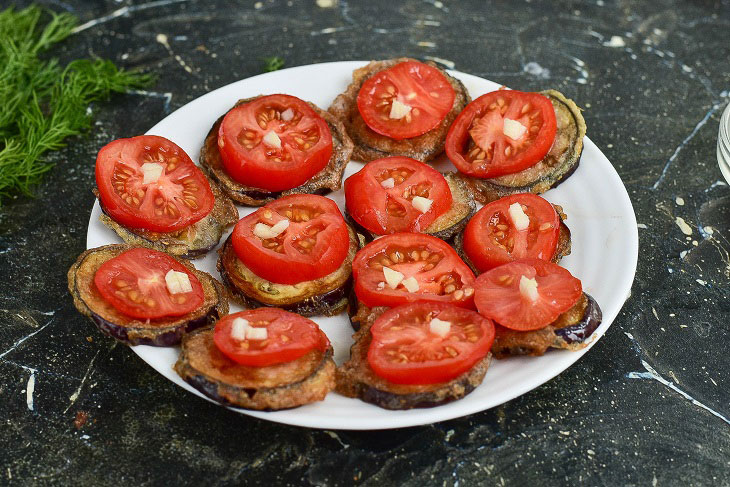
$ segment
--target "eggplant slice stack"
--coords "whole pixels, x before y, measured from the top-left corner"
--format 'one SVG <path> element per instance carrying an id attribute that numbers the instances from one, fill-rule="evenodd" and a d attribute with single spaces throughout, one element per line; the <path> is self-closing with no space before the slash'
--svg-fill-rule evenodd
<path id="1" fill-rule="evenodd" d="M 178 344 L 185 333 L 212 324 L 220 317 L 228 313 L 229 307 L 224 288 L 220 283 L 207 273 L 196 270 L 192 264 L 182 259 L 176 259 L 193 273 L 201 283 L 204 293 L 204 302 L 198 309 L 191 313 L 181 316 L 144 320 L 133 318 L 122 314 L 102 297 L 94 283 L 94 276 L 101 265 L 111 259 L 134 247 L 126 244 L 114 244 L 88 250 L 81 254 L 68 272 L 68 287 L 73 297 L 76 308 L 84 315 L 90 317 L 102 332 L 128 345 L 172 346 Z"/>

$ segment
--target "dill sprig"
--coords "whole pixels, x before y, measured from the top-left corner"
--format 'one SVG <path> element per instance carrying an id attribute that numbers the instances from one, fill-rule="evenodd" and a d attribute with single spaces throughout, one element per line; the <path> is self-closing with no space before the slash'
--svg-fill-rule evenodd
<path id="1" fill-rule="evenodd" d="M 113 93 L 146 86 L 153 82 L 153 76 L 119 69 L 109 60 L 91 59 L 74 60 L 63 68 L 56 59 L 42 59 L 43 54 L 73 33 L 78 20 L 71 15 L 43 11 L 37 7 L 32 6 L 21 10 L 7 9 L 0 12 L 0 119 L 0 200 L 16 193 L 32 196 L 33 189 L 54 164 L 42 158 L 46 152 L 64 147 L 68 137 L 83 133 L 91 127 L 91 116 L 86 110 L 91 102 L 108 98 Z M 42 27 L 39 22 L 49 16 L 50 20 Z"/>
<path id="2" fill-rule="evenodd" d="M 285 64 L 285 60 L 281 57 L 277 56 L 273 56 L 271 57 L 263 58 L 263 68 L 264 72 L 271 72 L 279 70 L 283 68 Z"/>

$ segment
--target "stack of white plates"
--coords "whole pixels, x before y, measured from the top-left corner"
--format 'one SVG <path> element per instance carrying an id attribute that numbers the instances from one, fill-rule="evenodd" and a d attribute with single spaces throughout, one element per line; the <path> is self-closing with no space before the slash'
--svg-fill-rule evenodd
<path id="1" fill-rule="evenodd" d="M 718 136 L 717 149 L 717 157 L 720 168 L 726 180 L 730 183 L 730 103 L 725 109 L 721 117 Z"/>

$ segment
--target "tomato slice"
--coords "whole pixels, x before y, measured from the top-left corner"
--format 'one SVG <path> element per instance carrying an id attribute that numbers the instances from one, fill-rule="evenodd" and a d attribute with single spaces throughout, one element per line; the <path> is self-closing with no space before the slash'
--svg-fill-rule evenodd
<path id="1" fill-rule="evenodd" d="M 319 278 L 328 275 L 339 267 L 347 256 L 349 249 L 349 234 L 347 226 L 337 205 L 331 200 L 321 196 L 306 194 L 295 194 L 280 198 L 243 218 L 236 224 L 232 236 L 232 244 L 238 258 L 258 276 L 273 282 L 284 284 L 294 284 Z M 269 237 L 255 234 L 257 225 L 262 224 L 271 228 L 284 219 L 289 221 L 288 227 L 276 236 Z"/>
<path id="2" fill-rule="evenodd" d="M 95 273 L 94 284 L 104 299 L 120 312 L 131 317 L 141 319 L 152 319 L 170 316 L 179 316 L 195 311 L 204 301 L 204 291 L 197 277 L 183 265 L 171 257 L 161 252 L 145 248 L 133 248 L 103 263 Z M 193 291 L 173 294 L 169 292 L 165 277 L 170 270 L 186 273 Z"/>
<path id="3" fill-rule="evenodd" d="M 569 271 L 553 263 L 538 259 L 524 259 L 499 266 L 482 274 L 477 278 L 475 302 L 479 313 L 493 320 L 500 325 L 514 330 L 525 331 L 540 329 L 556 320 L 559 315 L 572 307 L 582 295 L 582 286 L 580 280 L 572 276 Z M 521 292 L 521 282 L 523 277 L 527 279 L 534 279 L 537 284 L 536 300 L 532 300 L 527 290 Z"/>
<path id="4" fill-rule="evenodd" d="M 173 232 L 197 222 L 209 214 L 214 205 L 214 197 L 207 179 L 186 153 L 176 144 L 162 136 L 144 135 L 131 138 L 115 140 L 102 148 L 97 155 L 96 166 L 96 181 L 102 207 L 113 220 L 127 227 L 147 229 L 156 232 Z M 158 179 L 145 183 L 144 168 L 158 169 L 162 169 Z"/>
<path id="5" fill-rule="evenodd" d="M 549 262 L 554 256 L 558 245 L 560 218 L 554 207 L 542 197 L 528 193 L 507 196 L 486 205 L 470 220 L 465 229 L 463 248 L 469 259 L 481 272 L 515 260 L 527 258 L 538 258 Z M 517 230 L 509 210 L 512 204 L 518 204 L 529 219 L 529 226 L 522 230 Z"/>
<path id="6" fill-rule="evenodd" d="M 445 382 L 457 377 L 470 369 L 490 351 L 495 335 L 495 328 L 493 322 L 473 311 L 442 303 L 417 302 L 390 309 L 380 316 L 370 329 L 372 339 L 367 356 L 369 365 L 378 376 L 396 384 L 433 384 Z M 434 319 L 447 322 L 448 330 L 443 336 L 431 331 L 430 323 Z"/>
<path id="7" fill-rule="evenodd" d="M 551 101 L 546 97 L 538 93 L 528 93 L 510 90 L 499 90 L 485 94 L 473 101 L 457 116 L 446 137 L 445 148 L 448 157 L 458 170 L 465 174 L 479 178 L 491 178 L 520 171 L 536 164 L 547 154 L 553 143 L 557 129 L 556 117 Z M 509 130 L 510 126 L 515 126 L 514 122 L 520 123 L 516 127 L 520 130 L 524 129 L 523 133 L 516 139 L 504 133 L 518 134 Z"/>
<path id="8" fill-rule="evenodd" d="M 234 179 L 243 184 L 271 191 L 281 191 L 299 186 L 304 183 L 326 166 L 333 152 L 332 136 L 326 121 L 315 112 L 305 101 L 290 95 L 276 94 L 261 97 L 233 108 L 225 116 L 219 128 L 218 145 L 225 169 Z"/>
<path id="9" fill-rule="evenodd" d="M 274 308 L 259 308 L 226 315 L 217 322 L 214 331 L 214 342 L 219 350 L 230 359 L 242 365 L 260 367 L 294 361 L 314 349 L 325 351 L 330 345 L 329 340 L 314 322 L 297 314 Z M 232 336 L 232 327 L 237 317 L 248 321 L 247 325 L 253 328 L 267 328 L 267 339 L 237 339 Z"/>
<path id="10" fill-rule="evenodd" d="M 370 162 L 362 169 L 345 180 L 344 186 L 347 210 L 354 220 L 371 232 L 380 235 L 406 231 L 418 232 L 423 230 L 451 207 L 452 201 L 451 191 L 443 175 L 431 167 L 413 159 L 405 157 L 390 157 Z M 430 208 L 425 213 L 412 206 L 413 199 L 416 195 L 432 201 Z"/>
<path id="11" fill-rule="evenodd" d="M 375 74 L 364 82 L 358 94 L 357 101 L 358 110 L 368 127 L 379 134 L 398 140 L 419 136 L 438 126 L 452 108 L 455 97 L 455 91 L 447 79 L 437 68 L 415 61 L 405 61 Z M 397 100 L 396 107 L 392 106 Z"/>
<path id="12" fill-rule="evenodd" d="M 452 248 L 442 240 L 426 234 L 412 233 L 396 233 L 375 240 L 359 251 L 353 262 L 354 289 L 359 300 L 369 307 L 380 306 L 392 307 L 414 301 L 447 302 L 463 307 L 473 307 L 474 282 L 475 278 L 473 273 Z M 402 274 L 403 278 L 394 289 L 387 282 L 384 267 Z M 418 288 L 409 292 L 407 285 L 411 285 L 414 279 Z"/>

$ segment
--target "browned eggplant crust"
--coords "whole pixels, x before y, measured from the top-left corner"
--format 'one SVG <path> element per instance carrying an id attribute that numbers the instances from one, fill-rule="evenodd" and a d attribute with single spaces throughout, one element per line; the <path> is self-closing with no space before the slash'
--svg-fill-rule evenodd
<path id="1" fill-rule="evenodd" d="M 452 109 L 437 127 L 419 136 L 402 140 L 395 140 L 372 131 L 364 122 L 357 107 L 357 97 L 363 83 L 375 74 L 402 62 L 415 60 L 408 58 L 398 58 L 389 60 L 373 61 L 353 72 L 352 82 L 344 93 L 337 96 L 328 110 L 342 121 L 355 146 L 351 159 L 365 162 L 392 156 L 405 156 L 424 162 L 431 160 L 443 152 L 446 134 L 455 118 L 471 100 L 469 93 L 461 82 L 447 73 L 432 62 L 425 63 L 437 68 L 444 74 L 456 93 Z"/>
<path id="2" fill-rule="evenodd" d="M 557 244 L 555 256 L 550 261 L 557 264 L 564 256 L 570 255 L 571 251 L 571 233 L 568 227 L 564 222 L 567 217 L 560 205 L 553 204 L 560 218 L 559 239 Z M 453 246 L 457 253 L 476 275 L 482 274 L 470 260 L 463 247 L 464 232 L 462 231 L 456 235 L 453 242 Z"/>
<path id="3" fill-rule="evenodd" d="M 602 319 L 602 312 L 596 301 L 589 295 L 584 293 L 577 303 L 570 309 L 559 316 L 557 320 L 544 328 L 537 330 L 524 332 L 511 330 L 496 324 L 496 335 L 492 351 L 498 359 L 504 358 L 512 355 L 526 355 L 539 356 L 544 354 L 548 348 L 566 349 L 574 351 L 586 347 L 590 337 L 600 324 Z"/>
<path id="4" fill-rule="evenodd" d="M 487 355 L 468 371 L 456 378 L 444 383 L 421 385 L 409 385 L 395 384 L 376 375 L 368 363 L 367 354 L 372 338 L 369 325 L 360 328 L 353 337 L 355 341 L 350 350 L 350 359 L 336 370 L 336 391 L 344 396 L 356 398 L 386 409 L 397 410 L 433 407 L 459 399 L 468 394 L 481 384 L 490 362 L 491 354 Z"/>
<path id="5" fill-rule="evenodd" d="M 335 386 L 335 364 L 332 358 L 333 352 L 331 345 L 325 352 L 314 350 L 291 362 L 263 367 L 252 367 L 239 364 L 231 360 L 221 353 L 213 342 L 213 329 L 201 329 L 187 335 L 183 338 L 180 355 L 174 367 L 175 371 L 186 381 L 206 396 L 224 405 L 257 410 L 278 410 L 291 408 L 322 400 Z"/>
<path id="6" fill-rule="evenodd" d="M 350 245 L 348 254 L 339 268 L 324 277 L 291 285 L 274 283 L 256 275 L 236 256 L 230 236 L 219 251 L 217 266 L 223 281 L 233 300 L 248 308 L 266 306 L 277 307 L 306 316 L 320 315 L 333 316 L 340 313 L 347 307 L 348 297 L 352 282 L 352 261 L 360 245 L 358 238 L 354 231 L 348 226 Z"/>
<path id="7" fill-rule="evenodd" d="M 446 173 L 444 176 L 449 186 L 452 196 L 452 204 L 449 210 L 435 220 L 424 232 L 446 241 L 452 238 L 458 233 L 463 230 L 476 211 L 476 204 L 464 180 L 455 173 Z M 354 227 L 359 234 L 363 235 L 365 241 L 369 242 L 380 235 L 378 235 L 366 229 L 358 223 L 348 214 L 346 214 L 347 221 Z"/>
<path id="8" fill-rule="evenodd" d="M 99 199 L 102 210 L 100 221 L 105 225 L 113 230 L 128 244 L 143 246 L 164 252 L 187 259 L 201 257 L 214 248 L 219 242 L 224 231 L 238 221 L 238 213 L 232 202 L 219 188 L 214 182 L 209 181 L 215 200 L 214 206 L 210 213 L 196 223 L 177 231 L 168 233 L 160 233 L 138 228 L 129 228 L 118 223 L 108 216 Z M 94 193 L 99 198 L 99 193 L 95 188 Z"/>
<path id="9" fill-rule="evenodd" d="M 207 273 L 198 270 L 188 261 L 181 259 L 175 259 L 189 269 L 200 280 L 204 293 L 204 302 L 197 310 L 183 316 L 144 320 L 132 318 L 121 313 L 103 298 L 94 284 L 95 273 L 103 263 L 134 247 L 126 244 L 114 244 L 87 250 L 81 254 L 68 271 L 68 288 L 73 298 L 75 307 L 84 315 L 90 317 L 102 332 L 128 345 L 172 346 L 179 343 L 184 334 L 193 330 L 215 322 L 219 317 L 228 313 L 229 307 L 225 291 L 222 285 Z"/>
<path id="10" fill-rule="evenodd" d="M 305 193 L 323 195 L 340 188 L 345 168 L 351 157 L 353 149 L 353 144 L 342 123 L 332 115 L 313 104 L 308 103 L 327 123 L 331 132 L 333 141 L 333 153 L 327 165 L 304 184 L 295 188 L 279 192 L 272 192 L 264 189 L 244 185 L 236 181 L 226 172 L 218 147 L 217 141 L 219 128 L 225 115 L 221 116 L 215 123 L 206 137 L 200 155 L 200 164 L 210 177 L 217 182 L 228 196 L 238 203 L 248 206 L 262 206 L 282 196 L 298 193 Z M 239 100 L 233 108 L 257 99 L 262 95 Z"/>
<path id="11" fill-rule="evenodd" d="M 353 288 L 349 294 L 348 307 L 348 314 L 352 328 L 356 331 L 358 331 L 362 328 L 366 328 L 372 325 L 377 318 L 390 308 L 388 307 L 382 306 L 370 308 L 358 300 Z"/>
<path id="12" fill-rule="evenodd" d="M 558 185 L 566 179 L 578 168 L 583 148 L 583 139 L 586 133 L 586 125 L 580 109 L 575 103 L 556 90 L 546 90 L 541 93 L 550 99 L 555 110 L 557 125 L 557 131 L 553 145 L 547 155 L 535 165 L 520 172 L 489 179 L 481 179 L 460 175 L 468 182 L 476 200 L 484 204 L 510 194 L 528 192 L 541 194 Z"/>

